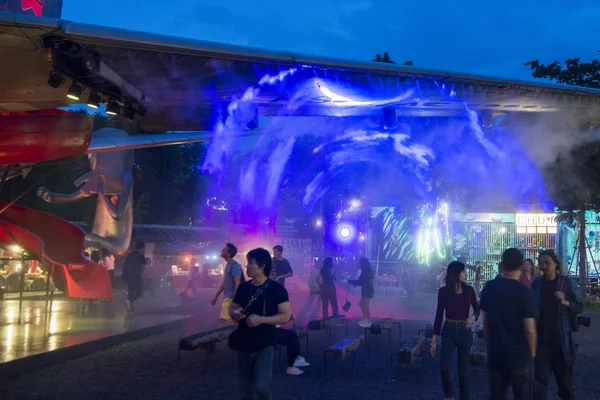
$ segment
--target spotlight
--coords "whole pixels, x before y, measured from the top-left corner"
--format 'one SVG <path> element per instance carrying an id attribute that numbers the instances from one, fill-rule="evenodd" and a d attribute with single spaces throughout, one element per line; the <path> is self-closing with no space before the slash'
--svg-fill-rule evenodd
<path id="1" fill-rule="evenodd" d="M 87 106 L 98 110 L 101 100 L 100 96 L 95 92 L 93 92 L 88 96 Z"/>
<path id="2" fill-rule="evenodd" d="M 351 233 L 351 231 L 348 227 L 344 227 L 340 229 L 340 236 L 345 239 L 349 237 Z"/>
<path id="3" fill-rule="evenodd" d="M 393 129 L 397 128 L 398 123 L 397 110 L 394 108 L 384 108 L 383 111 L 383 126 L 385 130 Z"/>
<path id="4" fill-rule="evenodd" d="M 75 82 L 73 82 L 68 91 L 67 96 L 69 99 L 76 100 L 80 100 L 81 95 L 83 90 L 83 88 Z"/>
<path id="5" fill-rule="evenodd" d="M 106 108 L 106 113 L 114 116 L 118 114 L 120 110 L 120 108 L 117 102 L 113 100 L 110 100 L 107 105 Z"/>
<path id="6" fill-rule="evenodd" d="M 318 227 L 322 226 L 322 222 L 321 219 L 317 219 L 316 222 L 316 226 Z"/>
<path id="7" fill-rule="evenodd" d="M 49 74 L 48 80 L 48 84 L 52 87 L 54 88 L 58 88 L 63 83 L 63 79 L 62 75 L 59 71 L 55 70 L 51 70 Z"/>

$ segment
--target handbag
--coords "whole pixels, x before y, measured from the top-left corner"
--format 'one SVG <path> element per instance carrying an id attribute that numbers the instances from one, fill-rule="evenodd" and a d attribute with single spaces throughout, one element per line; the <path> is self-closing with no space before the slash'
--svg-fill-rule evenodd
<path id="1" fill-rule="evenodd" d="M 346 293 L 345 303 L 343 304 L 342 309 L 345 311 L 343 312 L 348 312 L 352 305 L 348 300 L 349 287 L 348 286 Z"/>
<path id="2" fill-rule="evenodd" d="M 244 350 L 244 337 L 239 325 L 230 335 L 228 339 L 228 347 L 236 351 Z M 247 304 L 243 309 L 242 314 L 246 315 L 250 307 L 260 296 L 264 292 L 268 286 L 269 281 L 268 279 L 264 286 L 258 289 L 252 296 Z M 267 314 L 266 313 L 266 292 L 264 297 L 263 295 L 263 315 Z"/>

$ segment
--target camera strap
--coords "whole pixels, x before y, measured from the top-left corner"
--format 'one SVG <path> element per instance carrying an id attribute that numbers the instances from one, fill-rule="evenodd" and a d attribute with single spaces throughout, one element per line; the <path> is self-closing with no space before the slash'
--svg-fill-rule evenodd
<path id="1" fill-rule="evenodd" d="M 244 307 L 243 312 L 245 314 L 247 313 L 249 309 L 252 305 L 258 298 L 267 288 L 269 283 L 269 280 L 267 280 L 264 285 L 259 288 L 258 289 L 251 297 L 247 305 Z M 263 316 L 264 316 L 266 309 L 266 293 L 263 300 Z"/>
<path id="2" fill-rule="evenodd" d="M 565 292 L 563 291 L 566 279 L 565 275 L 561 276 L 561 282 L 559 290 L 559 292 Z"/>

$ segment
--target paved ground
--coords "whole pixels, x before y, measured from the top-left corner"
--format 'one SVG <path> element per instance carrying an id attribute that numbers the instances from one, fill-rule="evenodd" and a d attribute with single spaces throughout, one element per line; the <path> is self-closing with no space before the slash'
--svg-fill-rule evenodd
<path id="1" fill-rule="evenodd" d="M 51 301 L 47 301 L 44 293 L 30 293 L 21 303 L 16 296 L 6 298 L 0 305 L 0 363 L 94 340 L 178 320 L 187 317 L 182 309 L 171 313 L 157 313 L 158 310 L 171 309 L 180 303 L 179 297 L 175 292 L 165 290 L 157 291 L 155 296 L 146 295 L 139 303 L 135 313 L 127 314 L 124 309 L 125 294 L 123 290 L 116 290 L 114 299 L 109 302 L 102 301 L 92 304 L 82 301 L 67 299 L 63 296 L 57 296 Z"/>
<path id="2" fill-rule="evenodd" d="M 207 330 L 215 328 L 220 307 L 213 307 L 208 304 L 216 289 L 203 288 L 198 291 L 197 298 L 184 308 L 179 306 L 181 302 L 178 291 L 167 289 L 157 289 L 154 296 L 147 293 L 135 304 L 135 313 L 127 314 L 124 309 L 125 293 L 123 288 L 115 289 L 114 298 L 110 303 L 102 301 L 89 304 L 89 302 L 67 299 L 63 296 L 55 296 L 51 302 L 47 300 L 44 292 L 28 292 L 22 302 L 18 301 L 18 294 L 12 294 L 0 303 L 0 363 L 6 362 L 33 355 L 162 324 L 186 318 L 191 314 L 204 316 L 204 322 L 198 330 Z M 420 315 L 429 315 L 431 311 L 430 298 L 407 310 L 400 299 L 389 293 L 387 297 L 384 290 L 380 290 L 381 295 L 374 303 L 381 315 L 388 315 L 405 318 L 416 318 Z M 321 309 L 315 300 L 311 305 L 307 300 L 307 289 L 292 287 L 292 301 L 294 313 L 299 321 L 304 321 L 316 318 Z M 354 304 L 358 304 L 357 292 L 350 294 L 349 300 Z M 354 306 L 348 315 L 352 317 L 359 312 L 358 307 Z M 340 302 L 344 299 L 340 290 Z"/>
<path id="3" fill-rule="evenodd" d="M 214 323 L 214 319 L 202 316 L 173 331 L 120 345 L 85 357 L 23 375 L 0 385 L 0 398 L 7 399 L 181 399 L 232 400 L 238 397 L 235 370 L 235 355 L 222 345 L 218 350 L 217 357 L 206 363 L 201 351 L 183 354 L 179 370 L 176 365 L 176 345 L 179 338 Z M 326 336 L 317 332 L 311 339 L 309 361 L 313 363 L 301 377 L 285 376 L 285 358 L 277 359 L 274 380 L 275 399 L 333 399 L 438 399 L 442 398 L 438 359 L 429 366 L 414 365 L 411 370 L 395 366 L 396 380 L 391 382 L 389 372 L 389 351 L 386 337 L 372 338 L 373 353 L 370 367 L 366 363 L 366 349 L 359 353 L 358 373 L 356 377 L 351 374 L 351 358 L 342 367 L 337 360 L 328 365 L 329 377 L 323 378 L 323 351 L 326 346 Z M 594 325 L 589 329 L 582 328 L 577 338 L 580 345 L 580 353 L 576 368 L 576 394 L 578 399 L 597 399 L 600 392 L 600 344 L 598 340 L 600 313 L 591 313 Z M 472 367 L 470 375 L 474 400 L 487 398 L 486 375 L 482 367 Z M 404 321 L 403 337 L 407 339 L 424 326 L 422 322 Z M 423 297 L 414 302 L 403 302 L 405 309 L 419 309 L 425 301 Z M 362 333 L 355 321 L 351 321 L 351 331 L 356 334 Z M 393 303 L 388 299 L 382 299 L 381 310 Z M 395 331 L 392 348 L 398 348 L 398 339 Z M 343 335 L 343 330 L 335 333 L 338 339 Z M 557 398 L 554 392 L 549 398 Z"/>

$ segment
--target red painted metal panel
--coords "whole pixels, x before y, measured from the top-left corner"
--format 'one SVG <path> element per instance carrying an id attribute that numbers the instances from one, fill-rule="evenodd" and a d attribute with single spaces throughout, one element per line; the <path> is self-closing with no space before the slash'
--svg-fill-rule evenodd
<path id="1" fill-rule="evenodd" d="M 78 156 L 86 153 L 91 140 L 92 130 L 92 119 L 88 116 L 64 112 L 55 110 L 59 112 L 52 112 L 5 114 L 0 115 L 0 165 L 5 165 L 23 163 L 34 163 Z"/>
<path id="2" fill-rule="evenodd" d="M 83 248 L 85 232 L 78 227 L 55 216 L 21 206 L 13 205 L 0 215 L 0 242 L 17 244 L 40 259 L 54 265 L 51 271 L 54 283 L 57 287 L 65 292 L 68 297 L 78 298 L 107 299 L 112 298 L 112 286 L 107 270 L 83 256 Z M 8 203 L 0 202 L 0 209 Z"/>

